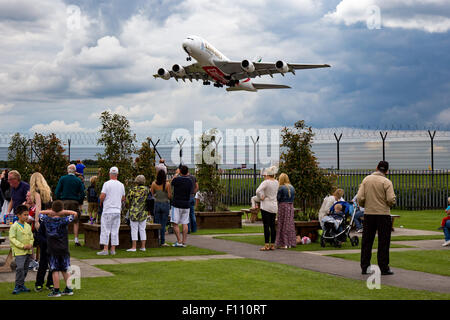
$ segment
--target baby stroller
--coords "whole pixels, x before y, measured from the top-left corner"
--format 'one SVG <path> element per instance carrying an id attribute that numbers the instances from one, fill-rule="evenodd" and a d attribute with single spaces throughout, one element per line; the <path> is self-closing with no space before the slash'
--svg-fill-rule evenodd
<path id="1" fill-rule="evenodd" d="M 322 235 L 320 241 L 321 247 L 325 247 L 327 242 L 332 244 L 336 247 L 341 247 L 341 243 L 346 241 L 348 237 L 353 247 L 359 245 L 359 238 L 356 236 L 350 237 L 350 232 L 356 210 L 352 203 L 343 201 L 339 201 L 334 204 L 330 209 L 330 213 L 331 219 L 324 221 L 323 226 L 323 230 Z M 343 215 L 336 214 L 334 209 L 337 204 L 343 205 L 342 206 Z M 349 216 L 351 217 L 350 223 L 347 224 L 346 218 Z"/>

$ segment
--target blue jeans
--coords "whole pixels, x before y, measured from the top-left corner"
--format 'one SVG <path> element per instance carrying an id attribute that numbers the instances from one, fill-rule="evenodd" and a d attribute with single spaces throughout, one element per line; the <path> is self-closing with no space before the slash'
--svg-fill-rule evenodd
<path id="1" fill-rule="evenodd" d="M 448 220 L 448 222 L 447 220 L 443 229 L 445 237 L 445 241 L 449 241 L 450 239 L 450 220 Z"/>
<path id="2" fill-rule="evenodd" d="M 357 209 L 355 213 L 354 218 L 355 225 L 357 230 L 362 229 L 362 224 L 360 218 L 363 217 L 364 214 L 365 213 L 358 209 Z"/>
<path id="3" fill-rule="evenodd" d="M 190 210 L 189 219 L 190 223 L 188 225 L 188 232 L 196 232 L 197 230 L 197 225 L 196 220 L 194 206 L 195 208 L 195 199 L 196 198 L 192 197 L 190 199 Z"/>
<path id="4" fill-rule="evenodd" d="M 160 224 L 161 224 L 160 235 L 160 245 L 164 244 L 165 242 L 165 236 L 166 226 L 168 219 L 170 208 L 170 203 L 158 202 L 155 201 L 154 206 L 154 215 L 155 223 Z"/>

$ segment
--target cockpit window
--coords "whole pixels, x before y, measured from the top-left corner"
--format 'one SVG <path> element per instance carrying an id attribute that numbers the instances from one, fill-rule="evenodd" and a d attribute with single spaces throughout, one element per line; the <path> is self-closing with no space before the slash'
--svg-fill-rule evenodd
<path id="1" fill-rule="evenodd" d="M 195 40 L 193 38 L 189 38 L 189 37 L 186 39 L 193 40 Z"/>

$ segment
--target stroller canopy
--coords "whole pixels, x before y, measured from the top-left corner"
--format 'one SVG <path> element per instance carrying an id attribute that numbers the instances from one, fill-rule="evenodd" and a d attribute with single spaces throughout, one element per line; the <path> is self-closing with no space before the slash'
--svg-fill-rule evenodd
<path id="1" fill-rule="evenodd" d="M 341 204 L 343 209 L 343 214 L 344 212 L 345 216 L 351 216 L 353 211 L 353 204 L 345 201 L 339 201 L 334 204 L 333 205 L 330 209 L 330 214 L 334 214 L 335 212 L 335 207 L 337 204 Z"/>

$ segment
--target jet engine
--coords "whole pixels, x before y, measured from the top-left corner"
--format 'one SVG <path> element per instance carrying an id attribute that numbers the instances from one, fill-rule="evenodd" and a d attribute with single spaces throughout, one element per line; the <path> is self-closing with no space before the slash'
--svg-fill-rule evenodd
<path id="1" fill-rule="evenodd" d="M 183 67 L 177 64 L 174 64 L 172 68 L 172 70 L 176 75 L 181 77 L 186 75 L 185 71 Z"/>
<path id="2" fill-rule="evenodd" d="M 167 69 L 161 68 L 158 71 L 158 75 L 165 80 L 169 80 L 170 79 L 170 75 L 169 71 L 165 70 Z"/>
<path id="3" fill-rule="evenodd" d="M 288 66 L 285 62 L 280 60 L 275 63 L 276 69 L 281 73 L 287 73 L 289 71 L 289 67 Z"/>
<path id="4" fill-rule="evenodd" d="M 255 67 L 253 63 L 247 60 L 243 60 L 241 63 L 241 66 L 242 70 L 248 73 L 254 72 L 255 71 Z"/>

